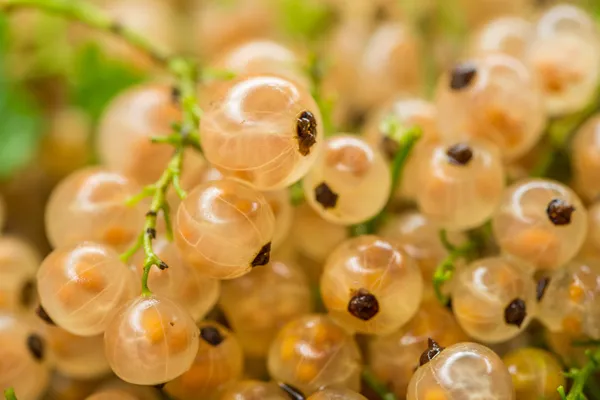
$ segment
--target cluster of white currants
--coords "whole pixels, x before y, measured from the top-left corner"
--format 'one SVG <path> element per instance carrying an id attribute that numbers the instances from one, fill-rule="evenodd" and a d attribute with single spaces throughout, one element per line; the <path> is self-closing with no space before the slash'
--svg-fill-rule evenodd
<path id="1" fill-rule="evenodd" d="M 572 145 L 574 188 L 550 179 L 513 178 L 509 171 L 540 144 L 548 118 L 581 110 L 589 103 L 600 80 L 600 37 L 590 16 L 574 6 L 561 5 L 549 9 L 534 22 L 514 17 L 492 21 L 472 40 L 471 55 L 440 78 L 433 103 L 417 97 L 390 98 L 385 79 L 371 79 L 389 68 L 364 62 L 350 77 L 374 82 L 364 99 L 349 104 L 374 110 L 360 135 L 324 133 L 323 120 L 298 56 L 292 50 L 272 41 L 256 40 L 238 46 L 213 61 L 212 67 L 232 69 L 238 77 L 201 86 L 198 92 L 203 113 L 199 129 L 203 156 L 186 148 L 180 184 L 189 194 L 182 200 L 169 190 L 165 195 L 170 205 L 160 211 L 170 223 L 144 229 L 149 202 L 129 200 L 159 179 L 173 154 L 170 145 L 150 143 L 150 137 L 171 135 L 171 124 L 182 117 L 177 95 L 165 84 L 146 84 L 128 90 L 113 101 L 101 119 L 97 144 L 101 165 L 73 172 L 56 186 L 47 204 L 45 227 L 53 250 L 42 262 L 32 247 L 10 236 L 0 236 L 0 388 L 14 387 L 21 400 L 37 400 L 48 384 L 50 367 L 73 378 L 92 379 L 112 371 L 123 381 L 137 385 L 161 385 L 167 394 L 181 400 L 258 400 L 361 400 L 361 375 L 365 366 L 398 397 L 413 400 L 525 400 L 557 397 L 556 387 L 565 383 L 560 364 L 552 354 L 525 346 L 501 357 L 478 342 L 493 346 L 524 337 L 531 321 L 537 318 L 551 335 L 600 340 L 600 203 L 592 203 L 600 193 L 600 115 L 593 118 L 577 131 Z M 430 278 L 452 250 L 439 240 L 439 230 L 446 230 L 453 246 L 466 242 L 469 230 L 482 227 L 489 221 L 498 251 L 461 264 L 445 288 L 452 300 L 452 311 L 436 303 Z M 392 199 L 414 201 L 417 208 L 389 214 L 377 233 L 349 238 L 349 227 L 379 216 Z M 391 167 L 401 148 L 403 133 L 417 127 L 423 135 L 406 161 L 401 184 L 395 189 Z M 383 50 L 376 43 L 406 34 L 392 25 L 378 28 L 363 49 L 365 60 L 377 59 Z M 106 386 L 87 399 L 150 399 L 155 394 L 137 394 L 130 386 Z M 273 382 L 250 380 L 243 365 L 250 360 L 264 362 Z M 306 204 L 293 208 L 288 187 L 301 184 Z M 128 259 L 120 255 L 140 239 L 140 234 L 152 242 Z M 393 90 L 417 79 L 404 69 L 391 86 Z M 36 304 L 36 287 L 44 326 L 28 318 Z M 228 326 L 205 318 L 217 304 Z M 326 314 L 317 312 L 313 288 L 318 285 Z M 163 262 L 145 271 L 151 250 Z M 142 291 L 140 281 L 147 272 L 151 294 Z M 354 334 L 368 335 L 361 349 Z M 347 95 L 356 97 L 362 91 L 354 85 Z M 382 122 L 393 120 L 395 129 L 384 129 Z M 0 202 L 0 228 L 5 216 Z M 555 353 L 564 352 L 550 341 Z"/>

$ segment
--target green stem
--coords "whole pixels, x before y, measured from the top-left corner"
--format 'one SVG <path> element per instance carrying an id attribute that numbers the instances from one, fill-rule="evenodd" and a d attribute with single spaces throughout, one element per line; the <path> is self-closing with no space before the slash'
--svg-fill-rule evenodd
<path id="1" fill-rule="evenodd" d="M 362 377 L 365 382 L 382 400 L 397 400 L 397 397 L 393 393 L 389 391 L 387 387 L 381 382 L 378 379 L 371 370 L 365 368 L 362 373 Z"/>
<path id="2" fill-rule="evenodd" d="M 459 246 L 455 246 L 448 241 L 446 230 L 440 230 L 440 239 L 449 253 L 448 255 L 437 267 L 433 277 L 433 285 L 436 296 L 442 305 L 447 305 L 450 299 L 442 293 L 442 288 L 444 283 L 452 279 L 455 269 L 455 262 L 461 259 L 470 257 L 477 248 L 477 244 L 474 240 L 469 240 L 465 243 Z"/>
<path id="3" fill-rule="evenodd" d="M 573 383 L 567 395 L 562 386 L 557 388 L 562 400 L 585 400 L 584 390 L 588 380 L 593 373 L 597 372 L 600 367 L 600 350 L 593 352 L 589 350 L 585 353 L 588 357 L 588 361 L 582 369 L 573 369 L 566 375 L 572 379 Z"/>
<path id="4" fill-rule="evenodd" d="M 417 127 L 406 129 L 399 124 L 394 117 L 382 124 L 382 130 L 387 136 L 398 144 L 398 149 L 391 164 L 391 188 L 389 197 L 386 205 L 382 211 L 374 217 L 369 220 L 349 227 L 350 236 L 357 236 L 374 233 L 385 217 L 388 209 L 401 182 L 402 174 L 408 158 L 414 147 L 422 135 L 421 129 Z"/>
<path id="5" fill-rule="evenodd" d="M 17 400 L 17 398 L 15 392 L 13 388 L 9 388 L 4 391 L 5 400 Z"/>
<path id="6" fill-rule="evenodd" d="M 21 8 L 34 8 L 45 12 L 50 13 L 81 22 L 91 27 L 101 31 L 112 33 L 120 37 L 128 43 L 146 54 L 156 62 L 162 65 L 166 65 L 169 60 L 168 56 L 158 49 L 148 40 L 143 36 L 125 27 L 113 19 L 101 10 L 85 2 L 70 0 L 0 0 L 0 10 L 8 11 Z"/>

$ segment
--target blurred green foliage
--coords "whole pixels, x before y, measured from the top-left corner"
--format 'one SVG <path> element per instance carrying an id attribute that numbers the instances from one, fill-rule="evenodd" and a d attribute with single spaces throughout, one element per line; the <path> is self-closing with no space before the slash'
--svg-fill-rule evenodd
<path id="1" fill-rule="evenodd" d="M 283 31 L 292 37 L 305 40 L 313 41 L 321 37 L 332 25 L 335 20 L 335 15 L 332 8 L 323 1 L 317 0 L 276 0 L 279 7 L 280 21 Z"/>
<path id="2" fill-rule="evenodd" d="M 7 21 L 0 17 L 0 179 L 6 179 L 12 172 L 28 163 L 35 154 L 42 127 L 40 111 L 23 87 L 12 80 L 7 70 L 5 54 L 8 48 L 8 36 Z"/>

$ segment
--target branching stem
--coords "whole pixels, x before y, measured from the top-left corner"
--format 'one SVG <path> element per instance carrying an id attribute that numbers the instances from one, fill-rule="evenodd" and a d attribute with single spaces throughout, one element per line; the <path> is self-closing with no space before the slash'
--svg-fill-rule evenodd
<path id="1" fill-rule="evenodd" d="M 15 392 L 13 388 L 9 388 L 5 390 L 4 393 L 5 400 L 17 400 L 17 398 Z"/>
<path id="2" fill-rule="evenodd" d="M 586 383 L 593 373 L 597 372 L 600 368 L 600 350 L 593 351 L 587 349 L 586 354 L 588 358 L 588 362 L 580 369 L 573 368 L 568 372 L 565 375 L 573 380 L 573 383 L 567 395 L 563 386 L 559 386 L 558 391 L 562 400 L 586 400 L 586 396 L 584 394 Z"/>
<path id="3" fill-rule="evenodd" d="M 362 377 L 365 383 L 379 396 L 381 400 L 397 400 L 397 397 L 393 393 L 389 391 L 387 387 L 381 382 L 377 378 L 370 369 L 366 368 L 362 372 Z"/>

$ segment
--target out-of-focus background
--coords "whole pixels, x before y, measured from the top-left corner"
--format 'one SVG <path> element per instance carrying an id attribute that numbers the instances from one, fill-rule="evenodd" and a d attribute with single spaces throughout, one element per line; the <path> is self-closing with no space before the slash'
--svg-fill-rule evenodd
<path id="1" fill-rule="evenodd" d="M 137 30 L 165 51 L 196 56 L 205 65 L 210 65 L 232 46 L 253 38 L 275 39 L 290 46 L 308 60 L 316 54 L 324 66 L 323 86 L 333 100 L 331 114 L 339 131 L 351 130 L 393 91 L 429 96 L 438 73 L 469 52 L 469 47 L 479 28 L 492 18 L 504 15 L 513 15 L 533 18 L 554 2 L 539 0 L 81 0 L 99 6 L 123 24 Z M 9 210 L 6 231 L 23 236 L 33 242 L 44 252 L 49 249 L 44 233 L 43 212 L 48 194 L 56 182 L 73 170 L 95 161 L 93 139 L 98 120 L 109 100 L 126 87 L 143 81 L 168 79 L 144 56 L 107 34 L 98 34 L 76 23 L 30 10 L 19 10 L 7 17 L 0 15 L 0 189 Z M 379 80 L 387 71 L 377 71 L 377 58 L 386 56 L 386 46 L 393 46 L 400 56 L 387 67 L 403 71 L 397 81 Z M 581 0 L 574 3 L 586 8 L 600 19 L 600 0 Z M 371 61 L 375 70 L 368 73 Z"/>

